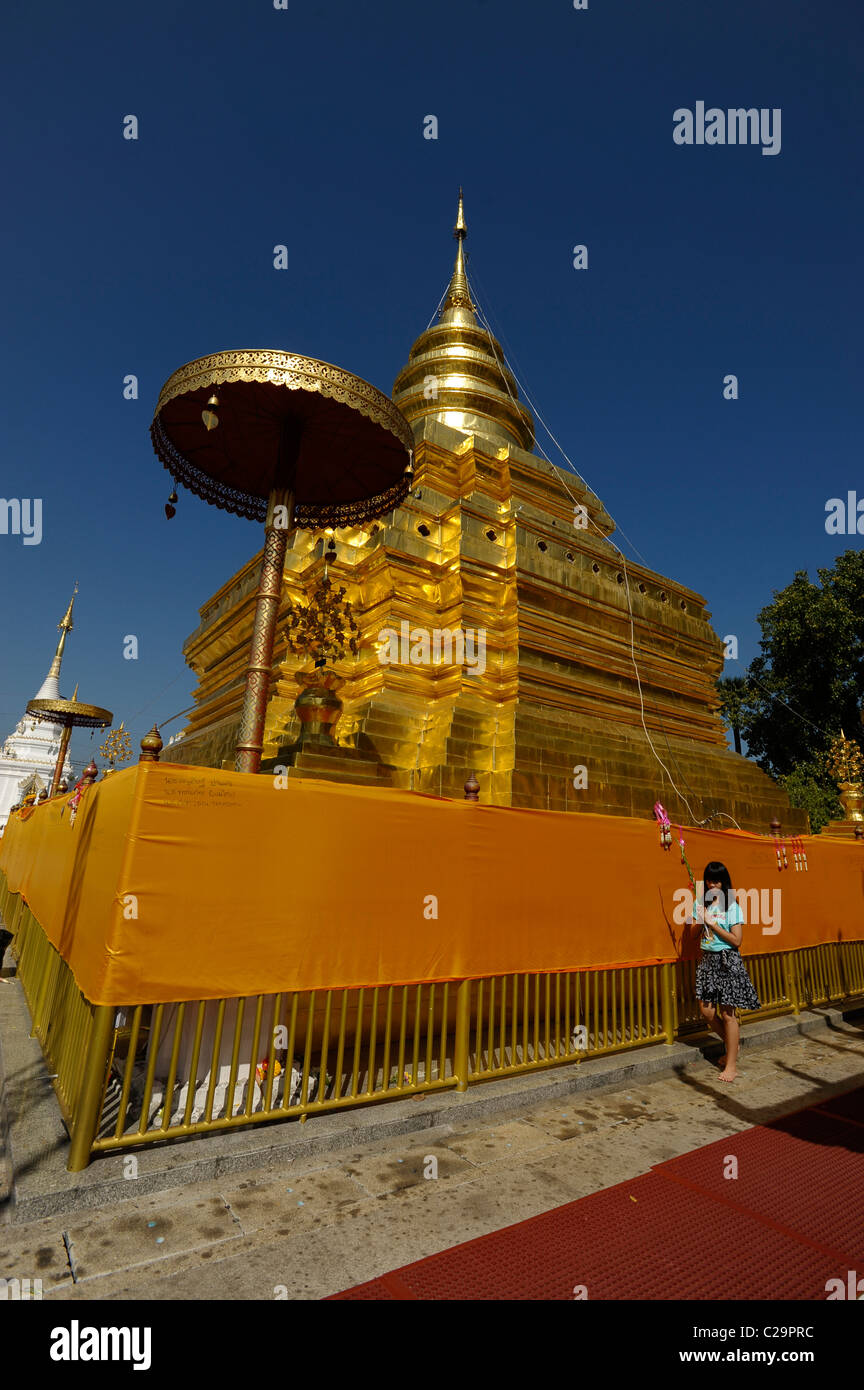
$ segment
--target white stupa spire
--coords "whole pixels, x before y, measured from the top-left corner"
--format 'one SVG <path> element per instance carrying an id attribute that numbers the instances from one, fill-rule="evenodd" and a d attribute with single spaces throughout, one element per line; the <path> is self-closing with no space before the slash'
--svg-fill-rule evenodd
<path id="1" fill-rule="evenodd" d="M 0 832 L 5 826 L 11 806 L 18 803 L 27 791 L 50 787 L 63 730 L 61 726 L 39 721 L 25 713 L 13 732 L 0 745 Z M 35 698 L 40 699 L 60 699 L 59 678 L 67 634 L 73 629 L 72 614 L 77 585 L 64 616 L 59 625 L 60 636 L 50 668 Z M 63 771 L 68 780 L 73 773 L 68 754 Z"/>

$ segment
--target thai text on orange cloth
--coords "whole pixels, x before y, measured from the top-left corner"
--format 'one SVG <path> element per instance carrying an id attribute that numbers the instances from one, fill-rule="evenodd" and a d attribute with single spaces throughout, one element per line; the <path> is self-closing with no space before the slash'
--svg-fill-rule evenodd
<path id="1" fill-rule="evenodd" d="M 682 953 L 683 915 L 673 895 L 688 885 L 677 847 L 662 852 L 653 820 L 508 809 L 400 792 L 300 780 L 279 784 L 272 778 L 173 765 L 143 764 L 112 775 L 86 792 L 73 827 L 62 797 L 38 807 L 24 822 L 13 815 L 0 843 L 0 869 L 69 964 L 84 995 L 96 1004 L 123 1005 L 597 967 L 673 960 Z M 696 873 L 712 858 L 727 863 L 736 888 L 780 890 L 781 931 L 755 923 L 745 927 L 742 953 L 751 955 L 864 936 L 864 847 L 806 837 L 809 871 L 796 871 L 787 845 L 788 869 L 779 872 L 772 838 L 688 829 L 686 850 Z M 686 939 L 689 955 L 698 952 L 692 931 Z"/>

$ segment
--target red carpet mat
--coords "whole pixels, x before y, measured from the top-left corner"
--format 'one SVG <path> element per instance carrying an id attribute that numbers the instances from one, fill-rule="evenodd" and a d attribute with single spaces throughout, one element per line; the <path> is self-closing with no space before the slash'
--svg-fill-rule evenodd
<path id="1" fill-rule="evenodd" d="M 836 1115 L 864 1126 L 864 1087 L 855 1091 L 834 1098 L 819 1105 L 816 1109 L 822 1112 Z"/>
<path id="2" fill-rule="evenodd" d="M 864 1268 L 864 1122 L 863 1089 L 777 1121 L 731 1136 L 655 1167 L 650 1173 L 440 1253 L 333 1296 L 337 1300 L 574 1300 L 583 1286 L 588 1300 L 826 1300 L 826 1281 Z"/>
<path id="3" fill-rule="evenodd" d="M 768 1127 L 755 1128 L 665 1163 L 658 1171 L 666 1178 L 708 1196 L 786 1234 L 838 1257 L 850 1267 L 864 1255 L 864 1127 L 814 1109 L 789 1116 Z M 733 1164 L 723 1162 L 728 1154 L 737 1163 L 737 1178 L 723 1175 Z"/>

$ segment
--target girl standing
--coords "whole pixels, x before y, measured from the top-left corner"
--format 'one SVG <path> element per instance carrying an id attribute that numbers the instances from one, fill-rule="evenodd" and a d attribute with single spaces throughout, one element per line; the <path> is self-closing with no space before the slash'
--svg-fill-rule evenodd
<path id="1" fill-rule="evenodd" d="M 740 1044 L 740 1028 L 735 1009 L 755 1010 L 762 1007 L 739 952 L 744 916 L 736 900 L 729 872 L 724 864 L 712 860 L 703 871 L 704 900 L 694 903 L 694 921 L 702 925 L 701 958 L 696 974 L 696 995 L 704 1018 L 725 1044 L 726 1050 L 720 1061 L 720 1081 L 731 1082 L 737 1078 L 736 1066 Z"/>

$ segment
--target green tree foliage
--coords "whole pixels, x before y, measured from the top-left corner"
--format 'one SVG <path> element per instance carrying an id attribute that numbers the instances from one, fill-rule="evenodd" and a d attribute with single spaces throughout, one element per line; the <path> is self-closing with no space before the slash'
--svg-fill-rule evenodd
<path id="1" fill-rule="evenodd" d="M 746 717 L 746 710 L 750 696 L 751 687 L 746 677 L 737 676 L 722 678 L 716 682 L 720 697 L 720 713 L 724 723 L 733 734 L 736 753 L 741 754 L 741 729 Z"/>
<path id="2" fill-rule="evenodd" d="M 827 792 L 834 786 L 823 769 L 831 737 L 843 727 L 848 737 L 864 742 L 859 712 L 864 691 L 864 550 L 848 550 L 839 556 L 833 568 L 818 569 L 818 584 L 811 581 L 805 571 L 797 571 L 791 584 L 774 595 L 773 602 L 759 613 L 762 654 L 751 663 L 745 679 L 749 689 L 741 715 L 741 730 L 750 754 L 764 770 L 778 778 L 792 777 L 792 785 L 801 789 L 811 782 Z"/>
<path id="3" fill-rule="evenodd" d="M 792 772 L 777 779 L 788 795 L 791 806 L 806 810 L 809 816 L 811 831 L 815 834 L 832 819 L 841 819 L 844 813 L 835 786 L 818 765 L 801 763 Z"/>

